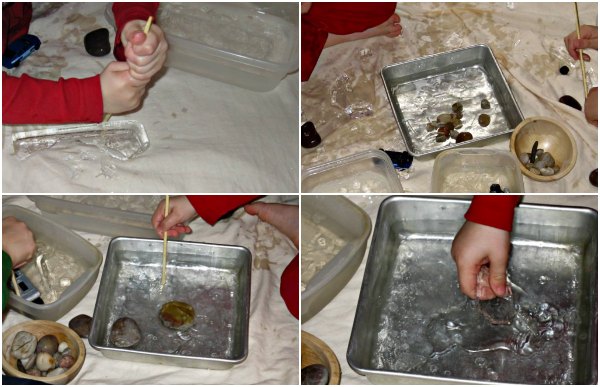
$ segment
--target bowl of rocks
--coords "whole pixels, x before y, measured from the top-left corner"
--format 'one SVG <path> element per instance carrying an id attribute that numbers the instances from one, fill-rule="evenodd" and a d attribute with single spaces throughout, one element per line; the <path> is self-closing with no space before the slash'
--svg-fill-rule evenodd
<path id="1" fill-rule="evenodd" d="M 570 173 L 576 163 L 578 151 L 575 141 L 569 130 L 553 119 L 542 117 L 530 117 L 521 122 L 513 131 L 510 142 L 510 149 L 517 157 L 520 162 L 520 168 L 523 174 L 536 181 L 549 182 L 558 180 Z"/>
<path id="2" fill-rule="evenodd" d="M 65 384 L 72 380 L 81 369 L 85 359 L 86 352 L 84 344 L 80 337 L 71 329 L 61 324 L 51 321 L 35 320 L 17 324 L 3 332 L 2 341 L 3 356 L 2 361 L 2 367 L 5 373 L 11 376 L 38 381 L 50 384 Z"/>

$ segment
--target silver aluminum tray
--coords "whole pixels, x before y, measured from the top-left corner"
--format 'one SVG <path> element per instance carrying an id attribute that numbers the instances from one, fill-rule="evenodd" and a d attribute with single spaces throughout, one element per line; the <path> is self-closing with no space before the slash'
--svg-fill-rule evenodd
<path id="1" fill-rule="evenodd" d="M 248 353 L 248 338 L 250 295 L 251 253 L 244 247 L 174 241 L 168 241 L 168 270 L 166 288 L 160 291 L 162 264 L 162 240 L 118 237 L 110 243 L 99 289 L 89 341 L 90 345 L 109 358 L 199 368 L 226 369 L 245 360 Z M 164 303 L 173 300 L 183 301 L 193 306 L 196 313 L 195 323 L 189 330 L 181 332 L 163 327 L 157 314 Z M 117 348 L 109 340 L 110 330 L 114 321 L 125 316 L 136 319 L 143 338 L 134 348 Z"/>
<path id="2" fill-rule="evenodd" d="M 417 157 L 432 154 L 451 148 L 475 143 L 511 132 L 523 119 L 521 112 L 490 48 L 485 45 L 476 45 L 470 47 L 424 57 L 386 66 L 381 70 L 384 86 L 402 137 L 410 154 Z M 452 139 L 438 143 L 435 139 L 437 130 L 427 131 L 428 121 L 435 122 L 439 114 L 452 113 L 452 104 L 459 101 L 463 104 L 463 126 L 458 132 L 469 131 L 474 139 L 457 144 Z M 486 128 L 479 126 L 478 117 L 482 112 L 491 116 L 491 123 Z M 484 97 L 490 102 L 492 108 L 485 110 L 481 109 L 480 102 Z"/>
<path id="3" fill-rule="evenodd" d="M 412 377 L 422 383 L 477 382 L 552 384 L 597 384 L 597 241 L 597 212 L 589 209 L 531 205 L 521 205 L 517 208 L 512 237 L 512 249 L 509 268 L 516 314 L 510 325 L 492 325 L 477 308 L 483 306 L 461 294 L 457 284 L 456 268 L 450 254 L 453 237 L 463 223 L 470 202 L 460 200 L 393 197 L 385 200 L 380 206 L 364 276 L 347 354 L 349 366 L 375 383 L 398 383 Z M 540 314 L 544 303 L 549 314 L 543 318 Z M 554 335 L 541 333 L 552 328 Z"/>
<path id="4" fill-rule="evenodd" d="M 149 147 L 149 140 L 143 124 L 134 120 L 104 122 L 97 124 L 44 125 L 31 125 L 9 126 L 12 130 L 13 152 L 20 159 L 25 159 L 35 152 L 52 148 L 80 146 L 94 146 L 115 159 L 126 160 L 136 157 Z"/>

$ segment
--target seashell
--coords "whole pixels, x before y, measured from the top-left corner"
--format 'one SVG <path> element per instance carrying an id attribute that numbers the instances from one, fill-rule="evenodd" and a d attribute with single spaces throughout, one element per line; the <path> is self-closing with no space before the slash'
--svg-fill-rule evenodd
<path id="1" fill-rule="evenodd" d="M 463 132 L 459 133 L 456 139 L 456 143 L 460 143 L 466 141 L 472 140 L 473 138 L 472 134 L 468 132 Z"/>
<path id="2" fill-rule="evenodd" d="M 66 369 L 62 368 L 58 367 L 60 368 L 53 369 L 53 370 L 48 372 L 46 376 L 48 377 L 57 376 L 62 374 L 66 372 Z"/>
<path id="3" fill-rule="evenodd" d="M 159 313 L 159 317 L 163 325 L 168 328 L 180 330 L 185 330 L 193 325 L 195 317 L 195 312 L 192 306 L 186 303 L 178 301 L 172 301 L 163 305 Z M 444 136 L 444 142 L 446 137 Z"/>
<path id="4" fill-rule="evenodd" d="M 491 120 L 489 115 L 485 114 L 482 114 L 478 116 L 478 121 L 481 127 L 487 127 L 490 123 Z"/>
<path id="5" fill-rule="evenodd" d="M 41 371 L 47 371 L 55 368 L 56 364 L 56 361 L 52 355 L 46 352 L 39 352 L 36 358 L 36 367 Z"/>
<path id="6" fill-rule="evenodd" d="M 141 336 L 139 328 L 135 320 L 128 317 L 122 317 L 115 321 L 112 325 L 110 335 L 110 341 L 116 346 L 122 348 L 127 348 L 132 347 L 138 344 L 141 340 Z"/>
<path id="7" fill-rule="evenodd" d="M 53 354 L 57 352 L 58 350 L 58 340 L 55 336 L 51 335 L 44 335 L 38 342 L 36 350 L 36 353 L 47 352 L 45 353 Z"/>
<path id="8" fill-rule="evenodd" d="M 16 334 L 11 347 L 11 353 L 15 358 L 19 359 L 28 358 L 32 356 L 35 352 L 37 344 L 37 340 L 35 336 L 27 331 L 21 331 Z"/>

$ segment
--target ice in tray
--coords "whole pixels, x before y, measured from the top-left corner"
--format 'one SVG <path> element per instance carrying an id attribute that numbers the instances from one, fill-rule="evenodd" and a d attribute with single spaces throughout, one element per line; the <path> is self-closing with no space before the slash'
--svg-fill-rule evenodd
<path id="1" fill-rule="evenodd" d="M 56 149 L 91 146 L 99 149 L 109 156 L 122 161 L 131 159 L 143 153 L 149 146 L 149 140 L 143 125 L 136 121 L 129 120 L 125 121 L 104 122 L 97 124 L 51 125 L 40 125 L 12 126 L 13 153 L 21 160 L 26 159 L 36 152 L 49 149 Z"/>

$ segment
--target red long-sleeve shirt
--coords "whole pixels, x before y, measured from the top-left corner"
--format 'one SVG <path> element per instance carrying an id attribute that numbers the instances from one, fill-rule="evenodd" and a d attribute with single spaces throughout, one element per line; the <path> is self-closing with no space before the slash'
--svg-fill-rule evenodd
<path id="1" fill-rule="evenodd" d="M 465 219 L 472 222 L 489 226 L 501 229 L 511 232 L 514 216 L 514 209 L 518 204 L 522 197 L 519 195 L 481 195 L 479 196 L 474 196 L 468 211 L 465 215 Z"/>
<path id="2" fill-rule="evenodd" d="M 213 225 L 222 217 L 228 213 L 260 197 L 255 195 L 230 195 L 226 196 L 216 195 L 188 195 L 187 197 L 199 216 L 203 218 L 208 223 Z M 297 255 L 288 265 L 282 274 L 280 286 L 280 293 L 290 313 L 297 319 L 299 319 L 299 256 Z"/>
<path id="3" fill-rule="evenodd" d="M 301 48 L 302 72 L 301 77 L 302 81 L 307 81 L 312 73 L 325 44 L 329 33 L 340 35 L 345 35 L 356 32 L 360 32 L 383 23 L 393 15 L 396 7 L 396 3 L 378 3 L 374 2 L 354 3 L 345 2 L 341 3 L 323 3 L 313 2 L 309 12 L 301 16 L 301 35 L 302 41 Z"/>
<path id="4" fill-rule="evenodd" d="M 38 79 L 25 75 L 18 77 L 11 76 L 2 71 L 2 84 L 3 124 L 34 124 L 85 122 L 101 122 L 103 115 L 103 101 L 99 75 L 83 79 L 73 78 L 67 79 L 61 78 L 57 81 Z M 125 24 L 129 21 L 137 19 L 145 20 L 150 16 L 155 17 L 159 3 L 114 3 L 113 8 L 117 30 L 114 52 L 117 59 L 124 60 L 124 49 L 120 40 L 120 35 Z M 30 3 L 13 3 L 3 8 L 3 52 L 10 43 L 28 32 L 31 19 L 32 8 Z"/>

